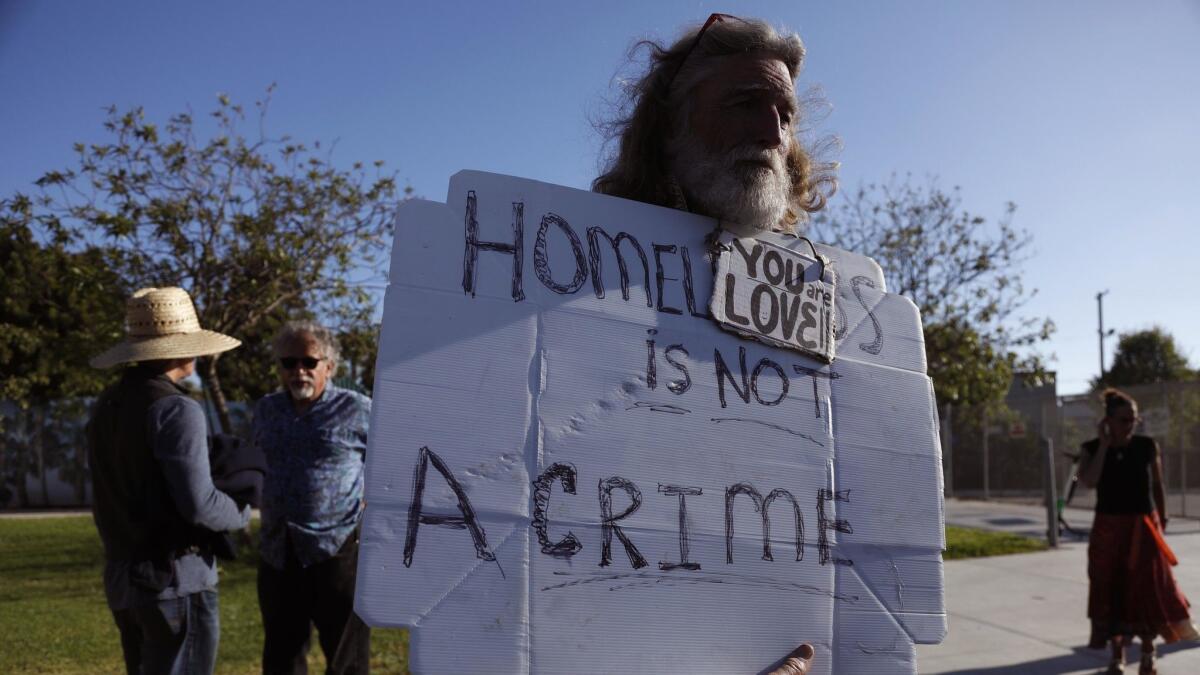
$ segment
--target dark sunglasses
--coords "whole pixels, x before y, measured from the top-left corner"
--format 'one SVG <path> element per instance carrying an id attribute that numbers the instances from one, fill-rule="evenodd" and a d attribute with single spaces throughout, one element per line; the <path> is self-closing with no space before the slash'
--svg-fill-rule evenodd
<path id="1" fill-rule="evenodd" d="M 298 365 L 310 370 L 315 369 L 322 359 L 311 357 L 280 357 L 279 362 L 284 369 L 289 370 L 295 369 Z"/>

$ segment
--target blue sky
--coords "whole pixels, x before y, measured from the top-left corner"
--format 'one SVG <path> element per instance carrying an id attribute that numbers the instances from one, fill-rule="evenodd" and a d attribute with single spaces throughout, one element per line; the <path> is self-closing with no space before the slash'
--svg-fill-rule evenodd
<path id="1" fill-rule="evenodd" d="M 801 85 L 820 85 L 832 107 L 818 129 L 841 137 L 842 184 L 848 189 L 898 173 L 937 177 L 943 186 L 961 185 L 965 209 L 994 220 L 1009 200 L 1018 204 L 1015 224 L 1034 234 L 1034 256 L 1025 266 L 1027 286 L 1039 290 L 1027 313 L 1052 317 L 1060 330 L 1043 351 L 1054 354 L 1060 393 L 1080 392 L 1098 369 L 1095 293 L 1106 288 L 1105 325 L 1127 332 L 1158 323 L 1173 333 L 1190 358 L 1200 362 L 1200 319 L 1192 293 L 1200 284 L 1200 206 L 1200 3 L 1185 0 L 1036 2 L 1031 0 L 956 2 L 543 2 L 339 3 L 317 2 L 43 2 L 0 0 L 0 195 L 28 189 L 41 172 L 70 165 L 72 141 L 101 141 L 102 107 L 143 105 L 154 121 L 190 106 L 197 114 L 211 109 L 218 91 L 248 105 L 276 82 L 268 129 L 304 140 L 336 141 L 335 163 L 382 159 L 421 195 L 442 200 L 449 176 L 459 169 L 476 168 L 585 188 L 596 173 L 601 139 L 591 122 L 603 117 L 628 49 L 640 36 L 666 40 L 715 11 L 762 17 L 801 33 L 809 52 Z"/>

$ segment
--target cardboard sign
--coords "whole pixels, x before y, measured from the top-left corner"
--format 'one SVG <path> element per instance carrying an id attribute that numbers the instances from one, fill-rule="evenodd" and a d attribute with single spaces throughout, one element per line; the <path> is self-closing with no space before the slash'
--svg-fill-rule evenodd
<path id="1" fill-rule="evenodd" d="M 833 272 L 813 247 L 813 258 L 763 238 L 739 237 L 723 231 L 716 243 L 719 252 L 710 312 L 722 328 L 774 346 L 801 351 L 825 363 L 832 363 L 834 356 L 834 301 L 836 292 Z"/>
<path id="2" fill-rule="evenodd" d="M 410 201 L 399 209 L 376 376 L 355 610 L 373 626 L 411 626 L 410 665 L 415 673 L 762 672 L 805 639 L 819 651 L 814 672 L 916 672 L 914 642 L 939 642 L 945 630 L 940 550 L 944 547 L 941 470 L 932 386 L 926 374 L 919 314 L 908 300 L 885 293 L 879 267 L 863 257 L 817 245 L 838 275 L 835 365 L 721 331 L 708 313 L 714 268 L 704 241 L 716 222 L 688 213 L 536 182 L 476 172 L 454 175 L 446 203 Z M 800 240 L 764 235 L 772 245 L 796 249 Z"/>

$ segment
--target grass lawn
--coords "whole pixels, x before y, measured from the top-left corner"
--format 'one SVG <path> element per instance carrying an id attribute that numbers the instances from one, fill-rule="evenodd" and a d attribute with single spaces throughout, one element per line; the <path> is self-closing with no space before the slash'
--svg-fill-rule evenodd
<path id="1" fill-rule="evenodd" d="M 0 662 L 0 673 L 124 673 L 117 629 L 105 603 L 101 576 L 103 561 L 101 544 L 90 516 L 25 519 L 0 519 Z M 262 630 L 255 585 L 258 551 L 243 549 L 238 560 L 221 565 L 220 583 L 221 637 L 216 672 L 221 673 L 261 673 Z M 379 673 L 403 673 L 407 663 L 407 632 L 400 629 L 376 629 L 372 631 L 372 671 Z M 309 657 L 310 672 L 323 673 L 325 663 L 314 637 Z"/>
<path id="2" fill-rule="evenodd" d="M 951 526 L 946 526 L 946 539 L 947 549 L 943 554 L 944 560 L 984 557 L 1017 553 L 1023 553 L 1046 550 L 1049 546 L 1042 540 L 1006 533 Z"/>
<path id="3" fill-rule="evenodd" d="M 90 516 L 28 519 L 0 519 L 0 664 L 0 673 L 123 673 L 118 634 L 105 603 L 101 576 L 103 560 L 100 542 Z M 222 565 L 220 582 L 221 636 L 217 673 L 260 673 L 262 632 L 255 585 L 257 550 L 244 550 L 237 561 Z M 1041 541 L 1015 535 L 947 526 L 945 560 L 1044 550 L 1047 545 Z M 377 673 L 399 673 L 407 671 L 407 631 L 396 629 L 375 629 L 372 635 L 372 670 Z M 315 639 L 309 657 L 310 673 L 324 672 L 324 660 Z"/>

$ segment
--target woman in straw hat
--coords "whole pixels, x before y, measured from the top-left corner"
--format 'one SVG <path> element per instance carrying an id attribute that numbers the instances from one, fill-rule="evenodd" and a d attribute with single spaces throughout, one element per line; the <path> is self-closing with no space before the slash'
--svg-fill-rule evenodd
<path id="1" fill-rule="evenodd" d="M 212 673 L 215 662 L 219 633 L 215 559 L 207 543 L 214 532 L 243 528 L 251 513 L 214 487 L 210 474 L 206 422 L 202 407 L 177 384 L 194 372 L 195 358 L 235 349 L 241 342 L 223 334 L 201 329 L 190 296 L 180 288 L 149 288 L 136 291 L 126 304 L 126 339 L 90 361 L 98 369 L 128 364 L 119 381 L 100 395 L 88 423 L 88 446 L 93 486 L 93 514 L 105 551 L 104 583 L 107 600 L 119 630 L 127 669 L 131 673 Z"/>

